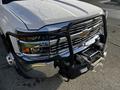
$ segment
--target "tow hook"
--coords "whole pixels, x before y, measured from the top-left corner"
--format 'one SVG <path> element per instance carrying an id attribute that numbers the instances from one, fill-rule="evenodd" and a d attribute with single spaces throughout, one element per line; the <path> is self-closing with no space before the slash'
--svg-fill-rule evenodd
<path id="1" fill-rule="evenodd" d="M 7 61 L 10 66 L 14 66 L 15 64 L 14 58 L 12 54 L 13 53 L 9 53 L 6 57 Z"/>

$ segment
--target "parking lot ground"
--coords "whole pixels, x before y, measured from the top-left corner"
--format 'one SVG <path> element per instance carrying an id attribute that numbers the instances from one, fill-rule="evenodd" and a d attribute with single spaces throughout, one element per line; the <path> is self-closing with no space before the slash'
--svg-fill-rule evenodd
<path id="1" fill-rule="evenodd" d="M 25 79 L 17 74 L 14 68 L 8 66 L 5 60 L 5 56 L 6 54 L 2 44 L 1 45 L 1 40 L 0 43 L 0 80 L 0 90 L 120 90 L 120 25 L 120 21 L 119 19 L 114 17 L 114 14 L 111 18 L 111 16 L 108 17 L 108 50 L 107 48 L 108 53 L 106 59 L 106 61 L 104 61 L 104 65 L 103 68 L 100 68 L 96 71 L 98 72 L 93 72 L 89 71 L 89 72 L 81 76 L 76 79 L 72 80 L 69 82 L 63 82 L 57 75 L 51 78 L 45 80 L 41 80 Z M 106 10 L 110 9 L 109 12 L 114 12 L 111 10 L 115 9 L 116 11 L 116 7 L 111 9 L 110 4 L 108 8 L 108 6 L 104 7 Z"/>

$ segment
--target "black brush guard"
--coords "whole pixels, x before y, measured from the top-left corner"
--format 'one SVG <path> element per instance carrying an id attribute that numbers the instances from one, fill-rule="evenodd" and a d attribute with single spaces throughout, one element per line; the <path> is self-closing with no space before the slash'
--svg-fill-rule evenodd
<path id="1" fill-rule="evenodd" d="M 67 78 L 69 79 L 73 79 L 81 75 L 82 73 L 79 71 L 83 68 L 87 67 L 89 70 L 92 66 L 92 62 L 90 62 L 89 58 L 91 57 L 87 56 L 86 56 L 88 60 L 89 61 L 85 60 L 86 63 L 81 66 L 77 60 L 76 62 L 76 56 L 75 54 L 74 56 L 72 43 L 69 31 L 69 29 L 74 23 L 75 22 L 71 23 L 66 27 L 66 32 L 63 33 L 63 32 L 58 33 L 48 32 L 47 33 L 43 32 L 36 32 L 38 33 L 34 32 L 31 33 L 27 32 L 29 33 L 16 34 L 9 32 L 6 33 L 6 40 L 7 42 L 5 43 L 7 48 L 8 52 L 11 52 L 13 55 L 15 59 L 17 69 L 18 68 L 19 68 L 20 74 L 25 77 L 30 78 L 29 76 L 24 73 L 21 69 L 24 69 L 20 63 L 19 60 L 23 59 L 17 55 L 14 50 L 10 39 L 11 36 L 16 38 L 25 37 L 30 37 L 43 35 L 56 36 L 58 39 L 56 44 L 58 48 L 59 45 L 60 37 L 66 37 L 67 39 L 68 46 L 70 55 L 69 57 L 62 57 L 58 55 L 52 58 L 49 58 L 49 60 L 40 61 L 42 60 L 36 61 L 30 61 L 30 62 L 22 60 L 26 63 L 29 64 L 40 62 L 47 62 L 54 61 L 54 66 L 57 67 L 57 65 L 60 69 L 59 72 L 62 76 Z M 104 26 L 104 36 L 101 37 L 102 43 L 104 43 L 105 45 L 107 36 L 106 19 L 107 18 L 103 15 L 102 14 Z M 101 54 L 101 56 L 104 51 L 103 49 L 105 48 L 103 47 L 104 48 L 100 51 L 100 50 L 95 51 L 97 52 L 101 52 L 99 53 Z M 84 53 L 79 53 L 82 54 L 84 56 L 85 56 Z M 95 18 L 94 16 L 93 18 Z M 90 19 L 92 19 L 91 17 Z M 85 73 L 84 71 L 83 73 Z"/>

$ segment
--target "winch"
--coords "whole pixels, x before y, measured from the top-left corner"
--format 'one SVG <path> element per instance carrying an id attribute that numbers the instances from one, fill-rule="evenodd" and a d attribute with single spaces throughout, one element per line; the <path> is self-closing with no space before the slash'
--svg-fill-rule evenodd
<path id="1" fill-rule="evenodd" d="M 106 52 L 104 52 L 104 53 L 97 48 L 96 47 L 96 45 L 92 45 L 92 46 L 82 52 L 78 53 L 74 55 L 74 59 L 72 60 L 73 62 L 71 65 L 68 60 L 67 62 L 66 60 L 66 63 L 63 59 L 63 62 L 58 62 L 61 63 L 57 66 L 60 68 L 59 72 L 65 80 L 65 81 L 69 81 L 69 79 L 73 79 L 81 75 L 82 74 L 83 74 L 90 70 L 95 70 L 93 69 L 100 65 L 102 65 L 102 63 L 101 63 L 104 59 L 105 55 L 106 57 Z M 98 47 L 100 48 L 102 43 L 101 44 L 99 43 L 100 46 L 97 46 Z"/>

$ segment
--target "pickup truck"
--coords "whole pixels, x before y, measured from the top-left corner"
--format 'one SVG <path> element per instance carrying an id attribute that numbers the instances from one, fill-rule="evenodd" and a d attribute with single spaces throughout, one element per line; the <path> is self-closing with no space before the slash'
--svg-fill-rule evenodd
<path id="1" fill-rule="evenodd" d="M 98 7 L 82 1 L 76 0 L 0 0 L 0 35 L 6 48 L 7 52 L 6 59 L 9 65 L 14 67 L 18 73 L 26 78 L 35 78 L 39 77 L 41 78 L 46 77 L 50 77 L 58 73 L 64 80 L 74 79 L 90 70 L 92 70 L 101 63 L 106 55 L 106 42 L 107 38 L 106 15 L 106 11 Z"/>

